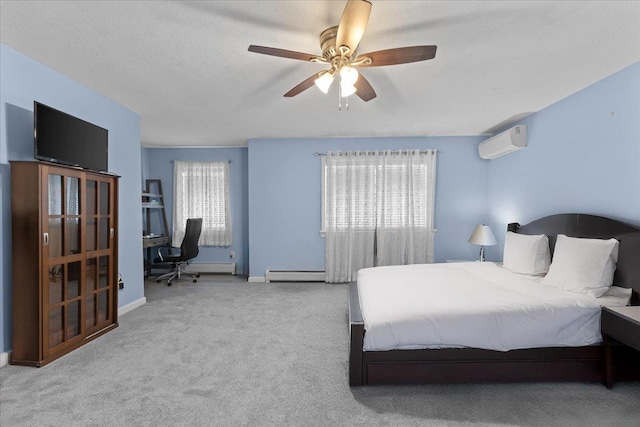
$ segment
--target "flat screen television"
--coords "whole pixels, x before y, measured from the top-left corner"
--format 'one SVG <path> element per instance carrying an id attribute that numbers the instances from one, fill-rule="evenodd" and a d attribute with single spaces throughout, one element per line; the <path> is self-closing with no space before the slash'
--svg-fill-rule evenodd
<path id="1" fill-rule="evenodd" d="M 75 117 L 38 102 L 34 100 L 34 135 L 35 155 L 36 159 L 104 172 L 108 172 L 108 130 Z"/>

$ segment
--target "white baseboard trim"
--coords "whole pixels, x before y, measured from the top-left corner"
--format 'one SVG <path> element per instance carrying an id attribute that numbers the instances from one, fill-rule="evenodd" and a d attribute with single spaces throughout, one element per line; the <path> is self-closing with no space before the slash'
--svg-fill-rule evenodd
<path id="1" fill-rule="evenodd" d="M 1 368 L 9 364 L 10 356 L 10 352 L 11 351 L 7 352 L 0 353 L 0 368 Z"/>
<path id="2" fill-rule="evenodd" d="M 228 273 L 232 275 L 236 275 L 236 263 L 235 262 L 231 263 L 193 263 L 188 266 L 187 271 L 194 271 L 200 273 Z"/>
<path id="3" fill-rule="evenodd" d="M 145 304 L 146 304 L 146 297 L 143 297 L 139 299 L 123 306 L 118 308 L 118 317 L 119 317 Z"/>
<path id="4" fill-rule="evenodd" d="M 265 279 L 267 283 L 272 282 L 325 282 L 326 278 L 325 271 L 305 271 L 283 270 L 266 270 Z"/>
<path id="5" fill-rule="evenodd" d="M 248 277 L 248 282 L 260 282 L 264 283 L 265 281 L 265 277 L 257 276 L 252 276 Z"/>

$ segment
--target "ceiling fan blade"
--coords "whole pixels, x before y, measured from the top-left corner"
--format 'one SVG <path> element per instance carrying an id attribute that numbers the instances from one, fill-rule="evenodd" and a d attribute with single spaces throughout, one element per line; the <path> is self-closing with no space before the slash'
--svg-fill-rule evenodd
<path id="1" fill-rule="evenodd" d="M 364 77 L 360 72 L 357 80 L 354 85 L 356 88 L 356 95 L 362 99 L 363 101 L 367 102 L 376 97 L 377 95 L 374 90 L 370 83 Z"/>
<path id="2" fill-rule="evenodd" d="M 293 97 L 299 94 L 314 85 L 315 80 L 319 77 L 320 73 L 316 73 L 296 86 L 286 93 L 285 92 L 284 97 Z"/>
<path id="3" fill-rule="evenodd" d="M 437 46 L 433 45 L 427 46 L 416 46 L 397 48 L 373 52 L 360 55 L 356 58 L 356 61 L 368 57 L 371 59 L 371 63 L 364 62 L 359 66 L 364 67 L 368 67 L 392 65 L 408 63 L 432 59 L 434 58 L 436 54 Z"/>
<path id="4" fill-rule="evenodd" d="M 248 51 L 262 54 L 298 60 L 309 61 L 320 58 L 316 55 L 282 49 L 262 46 L 250 45 Z"/>
<path id="5" fill-rule="evenodd" d="M 368 22 L 372 6 L 370 2 L 365 0 L 348 0 L 342 15 L 338 28 L 336 39 L 336 48 L 339 52 L 340 46 L 346 46 L 350 49 L 345 56 L 349 57 L 354 53 L 363 35 Z"/>

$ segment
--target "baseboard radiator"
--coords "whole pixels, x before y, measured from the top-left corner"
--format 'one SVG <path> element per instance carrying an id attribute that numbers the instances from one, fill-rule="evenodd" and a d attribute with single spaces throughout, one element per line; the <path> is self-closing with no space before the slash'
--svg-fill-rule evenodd
<path id="1" fill-rule="evenodd" d="M 225 273 L 235 275 L 236 273 L 236 263 L 193 263 L 188 266 L 187 270 L 200 273 L 205 274 Z"/>
<path id="2" fill-rule="evenodd" d="M 326 276 L 325 271 L 305 271 L 283 270 L 266 270 L 265 279 L 266 282 L 325 282 Z"/>

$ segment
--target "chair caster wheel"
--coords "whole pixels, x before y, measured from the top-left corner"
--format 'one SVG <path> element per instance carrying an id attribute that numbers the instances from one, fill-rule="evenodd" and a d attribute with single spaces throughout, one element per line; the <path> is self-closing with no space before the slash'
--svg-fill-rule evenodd
<path id="1" fill-rule="evenodd" d="M 173 283 L 169 282 L 168 281 L 167 286 L 172 286 L 172 284 Z"/>
<path id="2" fill-rule="evenodd" d="M 198 280 L 194 278 L 193 281 L 193 283 L 196 283 L 197 281 Z"/>
<path id="3" fill-rule="evenodd" d="M 196 276 L 198 279 L 200 277 L 200 273 L 197 273 Z"/>
<path id="4" fill-rule="evenodd" d="M 156 279 L 156 283 L 160 283 L 162 281 L 160 279 Z"/>

